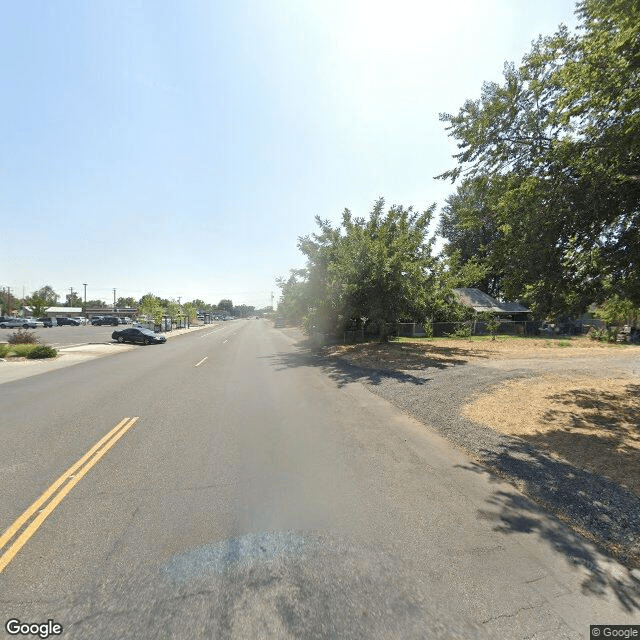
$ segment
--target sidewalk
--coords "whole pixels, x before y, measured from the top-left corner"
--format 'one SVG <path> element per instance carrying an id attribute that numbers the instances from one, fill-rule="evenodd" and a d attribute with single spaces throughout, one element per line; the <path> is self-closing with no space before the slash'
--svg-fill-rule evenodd
<path id="1" fill-rule="evenodd" d="M 119 344 L 115 342 L 106 342 L 102 343 L 90 343 L 69 347 L 59 348 L 57 358 L 31 360 L 23 358 L 0 359 L 0 384 L 29 377 L 69 366 L 92 359 L 126 351 L 136 348 L 137 345 L 125 344 Z M 164 333 L 167 340 L 188 333 L 206 328 L 214 325 L 199 325 L 184 329 L 179 329 Z"/>

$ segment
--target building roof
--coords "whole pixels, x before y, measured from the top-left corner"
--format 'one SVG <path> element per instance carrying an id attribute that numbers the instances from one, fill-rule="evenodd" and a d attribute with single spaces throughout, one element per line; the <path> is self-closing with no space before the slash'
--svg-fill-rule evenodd
<path id="1" fill-rule="evenodd" d="M 472 308 L 478 312 L 484 312 L 507 313 L 511 314 L 518 313 L 528 313 L 530 310 L 516 302 L 502 302 L 483 292 L 478 289 L 472 288 L 458 288 L 453 290 L 461 304 Z"/>
<path id="2" fill-rule="evenodd" d="M 66 314 L 77 313 L 82 313 L 82 308 L 70 307 L 50 307 L 46 309 L 46 313 L 62 313 Z"/>

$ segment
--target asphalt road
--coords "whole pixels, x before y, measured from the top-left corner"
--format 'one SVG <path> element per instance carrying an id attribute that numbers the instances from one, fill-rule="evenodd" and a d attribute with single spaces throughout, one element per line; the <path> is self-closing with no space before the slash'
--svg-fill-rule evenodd
<path id="1" fill-rule="evenodd" d="M 638 622 L 638 602 L 627 588 L 625 598 L 604 584 L 594 584 L 590 574 L 574 555 L 573 534 L 538 508 L 537 519 L 549 522 L 547 539 L 527 527 L 502 527 L 499 507 L 507 498 L 529 518 L 535 508 L 511 487 L 471 465 L 464 452 L 356 383 L 340 384 L 326 375 L 317 359 L 297 349 L 294 338 L 262 321 L 248 320 L 208 327 L 155 346 L 143 347 L 0 385 L 0 532 L 5 531 L 60 477 L 60 484 L 32 510 L 0 550 L 0 621 L 44 622 L 50 620 L 63 626 L 62 638 L 574 638 L 589 638 L 589 624 Z M 627 584 L 628 570 L 590 549 L 600 565 Z M 74 469 L 74 465 L 111 431 L 113 435 Z"/>

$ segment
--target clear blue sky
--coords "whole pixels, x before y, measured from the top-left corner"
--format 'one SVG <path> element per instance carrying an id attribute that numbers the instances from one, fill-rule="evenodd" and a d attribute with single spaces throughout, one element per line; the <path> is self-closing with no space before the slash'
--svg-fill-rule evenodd
<path id="1" fill-rule="evenodd" d="M 484 80 L 500 80 L 504 61 L 519 61 L 537 35 L 553 33 L 560 22 L 575 27 L 574 2 L 567 0 L 233 0 L 223 1 L 103 0 L 4 0 L 0 5 L 0 286 L 11 286 L 18 297 L 49 283 L 61 296 L 87 283 L 87 298 L 113 300 L 113 294 L 138 297 L 148 292 L 185 301 L 198 297 L 215 304 L 222 298 L 261 307 L 269 304 L 276 278 L 305 263 L 296 246 L 298 237 L 315 231 L 314 215 L 338 221 L 344 207 L 364 216 L 377 198 L 423 210 L 436 201 L 439 210 L 454 187 L 432 177 L 451 167 L 454 149 L 437 114 L 457 111 L 466 98 L 477 99 Z"/>

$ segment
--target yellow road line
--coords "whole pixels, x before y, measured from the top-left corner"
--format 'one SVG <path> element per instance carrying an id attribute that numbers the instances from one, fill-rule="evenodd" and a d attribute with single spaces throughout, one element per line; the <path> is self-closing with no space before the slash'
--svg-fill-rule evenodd
<path id="1" fill-rule="evenodd" d="M 6 545 L 23 525 L 58 489 L 62 485 L 69 480 L 53 498 L 45 508 L 41 510 L 33 520 L 11 546 L 0 557 L 0 574 L 4 569 L 55 508 L 69 492 L 104 455 L 137 421 L 139 417 L 124 419 L 97 443 L 81 458 L 58 478 L 7 530 L 0 538 L 0 550 Z"/>

